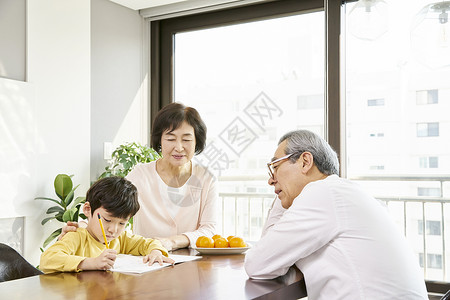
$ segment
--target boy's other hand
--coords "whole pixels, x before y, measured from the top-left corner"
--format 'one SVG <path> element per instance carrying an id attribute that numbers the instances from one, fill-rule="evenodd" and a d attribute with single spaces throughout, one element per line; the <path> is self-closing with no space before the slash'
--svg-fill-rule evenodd
<path id="1" fill-rule="evenodd" d="M 152 265 L 153 263 L 158 262 L 161 266 L 163 263 L 163 262 L 172 264 L 172 266 L 175 262 L 172 258 L 164 256 L 160 250 L 152 250 L 149 255 L 144 256 L 143 261 L 144 263 L 148 263 L 148 265 Z"/>

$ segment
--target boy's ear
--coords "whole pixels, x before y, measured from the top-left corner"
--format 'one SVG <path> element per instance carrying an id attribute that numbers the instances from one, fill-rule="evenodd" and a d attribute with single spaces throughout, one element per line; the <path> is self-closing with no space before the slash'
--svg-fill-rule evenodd
<path id="1" fill-rule="evenodd" d="M 83 212 L 85 216 L 86 214 L 86 217 L 90 217 L 92 214 L 90 204 L 89 202 L 85 202 L 85 204 L 83 206 Z"/>

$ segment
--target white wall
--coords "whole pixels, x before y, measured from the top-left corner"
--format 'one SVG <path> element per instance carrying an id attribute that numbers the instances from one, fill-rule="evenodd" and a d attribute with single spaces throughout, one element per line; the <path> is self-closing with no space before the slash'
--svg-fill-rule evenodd
<path id="1" fill-rule="evenodd" d="M 147 71 L 144 63 L 145 57 L 149 55 L 145 53 L 143 42 L 145 31 L 143 18 L 135 11 L 106 0 L 91 0 L 91 80 L 92 86 L 91 105 L 91 181 L 95 180 L 102 173 L 107 162 L 104 158 L 103 146 L 106 141 L 112 143 L 112 150 L 124 143 L 133 141 L 147 144 L 149 134 L 148 129 Z"/>
<path id="2" fill-rule="evenodd" d="M 40 248 L 47 235 L 63 224 L 56 221 L 42 226 L 41 222 L 46 216 L 45 211 L 54 203 L 33 199 L 39 196 L 56 198 L 52 182 L 58 173 L 73 174 L 74 184 L 80 184 L 76 196 L 84 195 L 104 164 L 102 144 L 106 141 L 112 142 L 116 145 L 129 141 L 146 142 L 148 137 L 147 72 L 145 65 L 146 57 L 144 44 L 145 26 L 139 13 L 106 0 L 27 0 L 26 82 L 0 78 L 0 187 L 1 220 L 9 224 L 16 218 L 25 218 L 23 256 L 34 265 L 39 264 Z M 16 236 L 21 233 L 13 232 L 15 228 L 2 228 L 3 234 L 9 230 Z M 9 55 L 2 55 L 0 61 L 9 61 Z M 11 29 L 14 33 L 22 28 L 12 25 Z M 4 237 L 0 236 L 0 242 L 7 242 Z"/>
<path id="3" fill-rule="evenodd" d="M 24 220 L 26 216 L 32 216 L 39 211 L 39 206 L 31 200 L 36 196 L 36 125 L 37 121 L 36 112 L 36 106 L 35 87 L 31 84 L 21 81 L 0 78 L 0 192 L 0 204 L 2 208 L 0 212 L 0 242 L 5 243 L 23 252 Z"/>
<path id="4" fill-rule="evenodd" d="M 52 203 L 33 200 L 26 191 L 35 189 L 35 196 L 55 197 L 53 186 L 54 177 L 60 173 L 73 174 L 74 183 L 81 184 L 76 195 L 83 195 L 89 186 L 90 160 L 90 0 L 35 0 L 27 2 L 27 81 L 34 87 L 36 108 L 33 113 L 36 124 L 36 143 L 35 154 L 36 173 L 30 180 L 17 183 L 17 187 L 28 195 L 27 202 L 36 209 L 26 214 L 25 229 L 24 256 L 34 264 L 38 264 L 40 253 L 39 248 L 48 234 L 61 224 L 53 224 L 42 227 L 40 223 L 45 216 L 45 211 Z"/>

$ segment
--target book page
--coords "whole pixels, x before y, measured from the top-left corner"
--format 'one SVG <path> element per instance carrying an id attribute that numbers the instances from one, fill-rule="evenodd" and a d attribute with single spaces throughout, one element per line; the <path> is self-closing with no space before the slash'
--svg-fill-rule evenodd
<path id="1" fill-rule="evenodd" d="M 143 262 L 143 256 L 137 256 L 122 254 L 118 254 L 114 266 L 110 271 L 116 272 L 127 273 L 133 273 L 138 274 L 156 270 L 166 267 L 172 264 L 166 263 L 160 264 L 156 262 L 150 266 L 146 263 Z M 175 262 L 175 264 L 195 260 L 202 258 L 201 256 L 196 256 L 174 255 L 169 255 Z"/>

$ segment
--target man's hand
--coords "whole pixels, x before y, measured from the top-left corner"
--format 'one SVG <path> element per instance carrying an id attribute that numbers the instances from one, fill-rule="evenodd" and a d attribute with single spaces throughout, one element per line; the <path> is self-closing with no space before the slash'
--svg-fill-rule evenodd
<path id="1" fill-rule="evenodd" d="M 58 241 L 68 232 L 76 232 L 76 231 L 79 226 L 78 222 L 75 222 L 69 221 L 62 227 L 62 231 L 61 233 L 58 237 L 57 239 Z"/>
<path id="2" fill-rule="evenodd" d="M 105 251 L 101 253 L 98 257 L 92 258 L 87 258 L 82 261 L 79 265 L 78 268 L 82 270 L 108 270 L 112 268 L 116 259 L 117 255 L 117 251 L 112 249 L 106 249 Z"/>
<path id="3" fill-rule="evenodd" d="M 152 250 L 149 255 L 144 256 L 143 261 L 144 263 L 148 263 L 148 265 L 152 265 L 154 262 L 158 262 L 161 266 L 163 263 L 163 262 L 172 264 L 172 266 L 175 262 L 172 258 L 166 257 L 164 256 L 160 250 Z"/>

